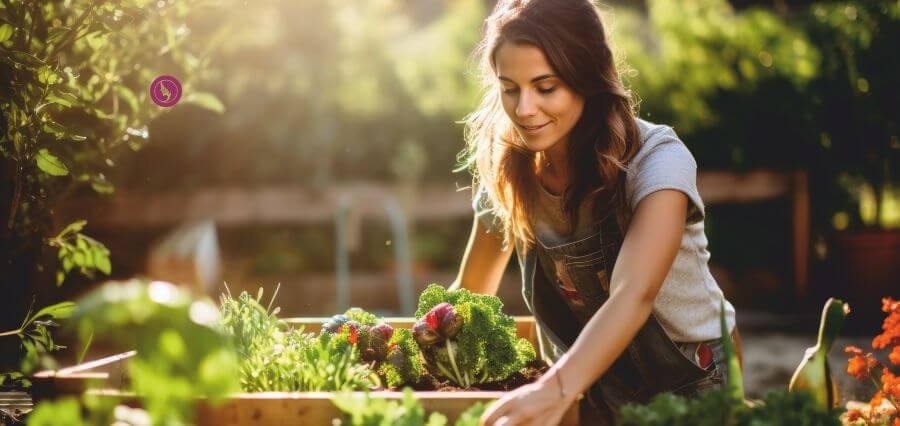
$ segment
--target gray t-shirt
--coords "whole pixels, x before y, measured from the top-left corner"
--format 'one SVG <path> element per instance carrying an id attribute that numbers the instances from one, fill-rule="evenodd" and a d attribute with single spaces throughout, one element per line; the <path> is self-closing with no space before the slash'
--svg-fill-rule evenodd
<path id="1" fill-rule="evenodd" d="M 626 177 L 626 196 L 633 213 L 643 197 L 663 189 L 674 189 L 685 193 L 689 200 L 687 218 L 680 248 L 654 302 L 653 311 L 660 323 L 674 341 L 681 342 L 701 342 L 721 337 L 718 315 L 720 301 L 723 295 L 708 266 L 709 256 L 704 228 L 705 209 L 696 185 L 697 164 L 689 150 L 669 126 L 659 125 L 638 119 L 643 145 L 630 164 Z M 585 201 L 580 208 L 578 222 L 572 235 L 566 234 L 569 227 L 568 220 L 562 212 L 562 198 L 548 192 L 539 184 L 535 183 L 539 188 L 538 202 L 530 216 L 538 239 L 546 245 L 564 244 L 585 237 L 592 223 L 590 203 Z M 494 218 L 485 208 L 488 203 L 482 192 L 474 199 L 473 206 L 486 226 L 493 228 Z M 735 323 L 735 310 L 726 300 L 726 321 L 730 331 Z"/>

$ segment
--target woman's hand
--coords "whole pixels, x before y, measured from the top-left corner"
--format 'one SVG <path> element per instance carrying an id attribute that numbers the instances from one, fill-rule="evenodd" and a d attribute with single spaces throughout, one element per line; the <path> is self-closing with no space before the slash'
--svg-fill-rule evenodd
<path id="1" fill-rule="evenodd" d="M 557 376 L 558 372 L 551 370 L 536 382 L 518 388 L 508 393 L 491 405 L 481 418 L 481 424 L 488 426 L 537 425 L 557 425 L 572 404 L 577 401 L 578 395 L 564 394 L 561 387 L 561 382 Z"/>

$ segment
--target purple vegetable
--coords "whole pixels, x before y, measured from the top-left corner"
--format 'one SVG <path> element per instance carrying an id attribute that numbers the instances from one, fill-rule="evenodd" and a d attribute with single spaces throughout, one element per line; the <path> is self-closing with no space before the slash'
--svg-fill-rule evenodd
<path id="1" fill-rule="evenodd" d="M 427 347 L 440 341 L 441 337 L 436 330 L 431 327 L 428 323 L 421 320 L 416 322 L 413 328 L 413 336 L 416 342 L 422 347 Z"/>
<path id="2" fill-rule="evenodd" d="M 372 327 L 371 331 L 373 336 L 386 342 L 390 341 L 394 331 L 392 326 L 383 322 Z"/>
<path id="3" fill-rule="evenodd" d="M 462 317 L 457 315 L 453 306 L 446 302 L 435 306 L 421 319 L 417 321 L 413 328 L 414 338 L 420 346 L 429 346 L 436 343 L 453 338 L 459 331 L 463 323 Z"/>

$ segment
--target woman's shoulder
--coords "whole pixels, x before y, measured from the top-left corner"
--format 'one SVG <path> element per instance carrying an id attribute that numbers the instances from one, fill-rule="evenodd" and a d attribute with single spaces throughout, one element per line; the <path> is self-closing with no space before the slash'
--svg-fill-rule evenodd
<path id="1" fill-rule="evenodd" d="M 657 144 L 662 141 L 668 139 L 676 139 L 680 141 L 673 127 L 669 125 L 653 122 L 637 117 L 636 120 L 643 146 Z"/>
<path id="2" fill-rule="evenodd" d="M 641 118 L 636 118 L 637 123 L 641 139 L 641 146 L 632 161 L 638 163 L 650 156 L 655 156 L 659 155 L 668 156 L 675 154 L 680 157 L 689 157 L 693 160 L 692 156 L 686 145 L 680 139 L 673 128 L 668 125 L 655 123 Z"/>

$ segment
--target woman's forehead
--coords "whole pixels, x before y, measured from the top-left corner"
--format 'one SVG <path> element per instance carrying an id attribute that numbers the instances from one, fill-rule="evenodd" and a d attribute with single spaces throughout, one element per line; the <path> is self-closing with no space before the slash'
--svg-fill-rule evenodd
<path id="1" fill-rule="evenodd" d="M 501 80 L 507 80 L 519 84 L 523 84 L 539 78 L 555 74 L 544 53 L 540 48 L 531 44 L 518 43 L 510 43 L 506 42 L 499 46 L 495 53 L 496 73 Z"/>

